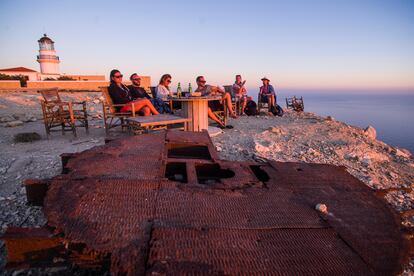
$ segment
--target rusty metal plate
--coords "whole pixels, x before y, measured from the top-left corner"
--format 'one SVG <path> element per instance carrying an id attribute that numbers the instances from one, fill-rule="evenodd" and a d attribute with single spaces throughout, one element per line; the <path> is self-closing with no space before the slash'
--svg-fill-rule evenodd
<path id="1" fill-rule="evenodd" d="M 208 229 L 157 228 L 152 232 L 147 273 L 186 275 L 192 274 L 251 275 L 275 274 L 280 275 L 375 275 L 358 255 L 343 242 L 332 229 L 282 229 L 260 230 Z"/>
<path id="2" fill-rule="evenodd" d="M 197 228 L 202 227 L 242 229 L 298 228 L 318 228 L 327 227 L 313 207 L 304 201 L 296 200 L 291 192 L 283 190 L 250 189 L 241 191 L 221 190 L 212 190 L 200 187 L 199 189 L 182 187 L 179 189 L 172 187 L 171 189 L 169 182 L 161 185 L 162 189 L 158 195 L 158 200 L 155 217 L 158 225 L 164 226 L 185 227 L 193 227 Z"/>
<path id="3" fill-rule="evenodd" d="M 340 167 L 316 164 L 270 162 L 265 163 L 218 161 L 214 147 L 206 132 L 198 133 L 174 132 L 168 131 L 116 140 L 79 154 L 62 156 L 65 174 L 54 178 L 49 182 L 45 199 L 36 197 L 36 201 L 44 202 L 44 212 L 55 235 L 65 241 L 66 256 L 78 256 L 68 260 L 83 267 L 82 259 L 87 255 L 89 264 L 101 264 L 113 274 L 125 274 L 136 275 L 148 273 L 181 274 L 308 274 L 318 275 L 335 274 L 345 275 L 394 274 L 399 272 L 408 254 L 408 249 L 399 228 L 399 221 L 383 199 L 377 198 L 371 190 Z M 318 213 L 314 208 L 318 202 L 328 205 L 328 214 Z M 190 147 L 173 151 L 174 145 L 184 144 Z M 208 149 L 197 147 L 191 153 L 191 145 L 206 145 Z M 24 250 L 30 254 L 30 247 Z"/>

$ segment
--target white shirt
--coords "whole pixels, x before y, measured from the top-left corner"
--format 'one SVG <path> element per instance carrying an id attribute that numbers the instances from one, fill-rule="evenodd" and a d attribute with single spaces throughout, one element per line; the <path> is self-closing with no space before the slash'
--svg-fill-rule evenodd
<path id="1" fill-rule="evenodd" d="M 170 91 L 167 89 L 168 88 L 160 84 L 156 87 L 156 94 L 157 98 L 164 100 L 168 100 L 167 99 L 170 94 Z"/>

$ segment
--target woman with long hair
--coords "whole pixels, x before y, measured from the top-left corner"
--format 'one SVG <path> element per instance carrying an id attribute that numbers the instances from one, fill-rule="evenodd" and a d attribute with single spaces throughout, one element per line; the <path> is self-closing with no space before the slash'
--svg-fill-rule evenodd
<path id="1" fill-rule="evenodd" d="M 168 100 L 168 97 L 173 95 L 171 90 L 169 86 L 170 86 L 172 77 L 171 76 L 170 74 L 164 74 L 161 78 L 159 82 L 159 84 L 156 88 L 156 94 L 157 98 L 161 99 L 164 101 Z"/>
<path id="2" fill-rule="evenodd" d="M 109 93 L 112 99 L 115 104 L 127 104 L 119 110 L 126 113 L 131 112 L 133 104 L 135 111 L 139 114 L 144 116 L 148 116 L 152 114 L 157 116 L 159 113 L 154 107 L 149 100 L 145 98 L 135 99 L 132 98 L 131 93 L 128 87 L 122 83 L 123 76 L 118 69 L 113 69 L 110 73 L 110 80 Z"/>

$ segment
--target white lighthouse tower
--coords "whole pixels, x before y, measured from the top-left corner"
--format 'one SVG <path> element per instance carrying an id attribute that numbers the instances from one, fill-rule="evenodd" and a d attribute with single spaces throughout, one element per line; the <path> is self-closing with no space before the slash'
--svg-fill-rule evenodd
<path id="1" fill-rule="evenodd" d="M 58 78 L 60 75 L 59 65 L 60 61 L 58 57 L 54 48 L 54 43 L 45 33 L 44 36 L 38 40 L 39 46 L 39 55 L 37 56 L 37 60 L 40 64 L 41 77 L 42 79 L 49 78 Z"/>

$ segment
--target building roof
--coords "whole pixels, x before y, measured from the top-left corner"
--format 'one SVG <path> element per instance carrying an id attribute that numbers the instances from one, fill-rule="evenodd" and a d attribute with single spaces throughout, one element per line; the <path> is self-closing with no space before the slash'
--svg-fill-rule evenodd
<path id="1" fill-rule="evenodd" d="M 54 43 L 54 41 L 49 38 L 45 33 L 44 36 L 37 41 L 39 42 L 43 42 L 48 41 L 52 43 Z"/>
<path id="2" fill-rule="evenodd" d="M 0 69 L 0 72 L 8 71 L 19 72 L 38 72 L 36 71 L 28 68 L 22 67 L 16 67 L 12 68 L 8 68 Z"/>

